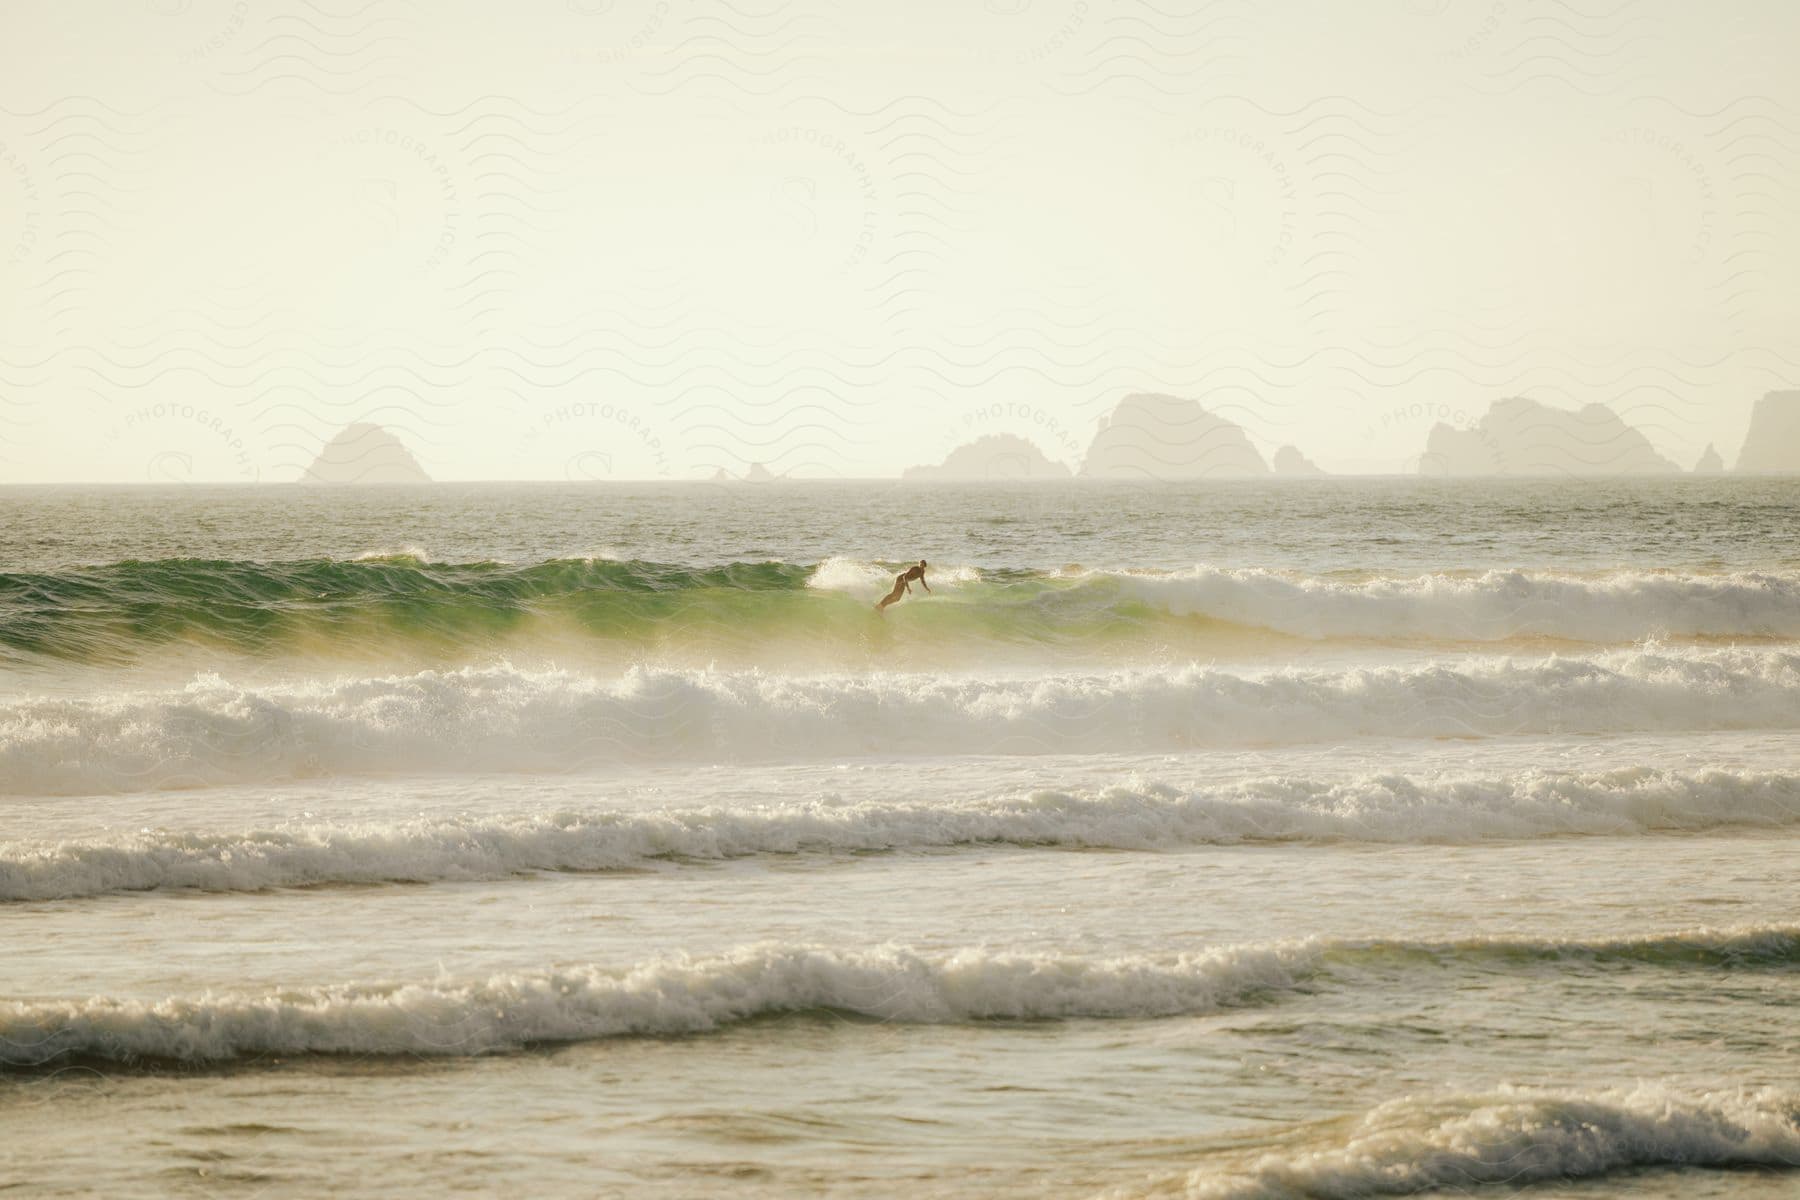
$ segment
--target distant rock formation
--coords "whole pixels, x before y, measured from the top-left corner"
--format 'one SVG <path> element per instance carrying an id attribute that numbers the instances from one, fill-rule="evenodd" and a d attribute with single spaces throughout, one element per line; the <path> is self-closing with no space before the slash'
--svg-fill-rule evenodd
<path id="1" fill-rule="evenodd" d="M 1463 430 L 1440 423 L 1432 427 L 1420 465 L 1420 474 L 1451 477 L 1506 475 L 1629 475 L 1670 473 L 1680 468 L 1656 452 L 1644 435 L 1623 422 L 1609 407 L 1594 402 L 1576 410 L 1557 408 L 1518 396 L 1495 401 L 1474 428 Z"/>
<path id="2" fill-rule="evenodd" d="M 1285 445 L 1277 449 L 1272 458 L 1271 467 L 1275 475 L 1285 477 L 1324 477 L 1326 473 L 1292 445 Z"/>
<path id="3" fill-rule="evenodd" d="M 1748 473 L 1800 472 L 1800 391 L 1767 392 L 1754 406 L 1746 440 L 1737 460 L 1736 471 Z"/>
<path id="4" fill-rule="evenodd" d="M 758 483 L 774 481 L 782 477 L 771 473 L 764 464 L 752 461 L 742 475 L 734 475 L 728 472 L 722 467 L 717 468 L 710 477 L 711 482 L 745 482 Z"/>
<path id="5" fill-rule="evenodd" d="M 300 477 L 300 482 L 318 484 L 360 484 L 422 483 L 431 481 L 411 453 L 395 435 L 377 424 L 355 423 L 345 427 L 325 445 L 313 463 Z"/>
<path id="6" fill-rule="evenodd" d="M 1036 445 L 1028 439 L 1013 434 L 989 434 L 953 449 L 942 464 L 911 466 L 902 471 L 902 479 L 909 481 L 955 481 L 1068 479 L 1072 473 L 1066 465 L 1048 459 Z"/>
<path id="7" fill-rule="evenodd" d="M 1712 444 L 1708 443 L 1692 470 L 1696 474 L 1719 474 L 1725 470 L 1723 461 Z"/>
<path id="8" fill-rule="evenodd" d="M 1106 479 L 1178 479 L 1267 477 L 1269 468 L 1240 426 L 1206 411 L 1198 402 L 1169 395 L 1136 393 L 1125 398 L 1102 423 L 1080 467 L 1081 476 Z"/>

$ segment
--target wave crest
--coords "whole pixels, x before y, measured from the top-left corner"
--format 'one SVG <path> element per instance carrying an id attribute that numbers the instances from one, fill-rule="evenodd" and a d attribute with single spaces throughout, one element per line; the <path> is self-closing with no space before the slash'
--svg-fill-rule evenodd
<path id="1" fill-rule="evenodd" d="M 666 860 L 707 860 L 806 852 L 842 854 L 980 846 L 1154 850 L 1196 845 L 1291 841 L 1445 843 L 1582 834 L 1615 835 L 1744 825 L 1787 826 L 1800 822 L 1800 776 L 1785 773 L 1716 771 L 1689 773 L 1632 768 L 1589 774 L 1542 772 L 1499 778 L 1372 777 L 1336 782 L 1277 776 L 1191 792 L 1140 781 L 1091 793 L 1051 791 L 967 802 L 842 804 L 829 801 L 755 808 L 702 808 L 639 812 L 567 812 L 361 825 L 306 824 L 224 833 L 145 831 L 118 840 L 0 844 L 0 901 L 64 899 L 136 890 L 186 889 L 245 891 L 294 886 L 498 879 L 526 872 L 623 869 Z"/>
<path id="2" fill-rule="evenodd" d="M 1309 947 L 1230 948 L 1158 960 L 1126 958 L 1095 960 L 1063 955 L 965 951 L 934 957 L 895 947 L 850 951 L 760 945 L 710 959 L 675 957 L 619 972 L 591 966 L 500 974 L 479 982 L 337 987 L 146 1002 L 105 998 L 63 1003 L 0 1003 L 0 1064 L 31 1067 L 71 1056 L 131 1063 L 139 1059 L 213 1062 L 268 1055 L 359 1053 L 379 1054 L 475 1055 L 540 1043 L 694 1033 L 773 1014 L 828 1010 L 914 1023 L 1167 1015 L 1210 1011 L 1240 1003 L 1263 991 L 1292 987 L 1315 953 Z"/>
<path id="3" fill-rule="evenodd" d="M 154 1001 L 102 997 L 65 1001 L 0 1003 L 0 1065 L 37 1066 L 67 1058 L 220 1062 L 266 1055 L 325 1054 L 479 1055 L 541 1043 L 699 1033 L 763 1016 L 829 1010 L 885 1021 L 949 1024 L 1002 1020 L 1145 1019 L 1210 1013 L 1266 1001 L 1322 982 L 1336 964 L 1360 967 L 1398 962 L 1401 968 L 1510 959 L 1570 964 L 1622 961 L 1648 967 L 1792 968 L 1800 958 L 1800 929 L 1763 928 L 1590 942 L 1495 938 L 1443 943 L 1397 940 L 1305 941 L 1227 946 L 1177 954 L 1099 958 L 1060 953 L 966 949 L 932 954 L 895 946 L 850 950 L 764 944 L 704 958 L 677 955 L 623 970 L 590 965 L 501 973 L 482 980 L 229 992 Z"/>
<path id="4" fill-rule="evenodd" d="M 1587 658 L 1513 659 L 1242 676 L 1204 667 L 1016 680 L 924 675 L 804 678 L 745 673 L 633 670 L 617 680 L 501 667 L 251 689 L 208 675 L 179 692 L 14 700 L 0 706 L 0 780 L 25 795 L 122 791 L 346 775 L 575 770 L 623 762 L 780 761 L 826 756 L 1155 752 L 1226 746 L 1295 744 L 1360 737 L 1469 737 L 1534 734 L 1794 728 L 1800 725 L 1800 655 L 1774 651 L 1671 652 L 1649 650 Z"/>
<path id="5" fill-rule="evenodd" d="M 1133 644 L 1211 652 L 1267 638 L 1480 643 L 1535 638 L 1620 646 L 1651 638 L 1800 638 L 1800 575 L 1789 573 L 1704 574 L 1628 571 L 1582 576 L 1532 570 L 1351 579 L 1251 570 L 1118 571 L 931 568 L 934 591 L 895 611 L 902 620 L 873 624 L 868 605 L 888 589 L 901 565 L 837 558 L 814 565 L 768 562 L 692 567 L 635 560 L 569 559 L 530 564 L 432 563 L 406 554 L 275 563 L 187 560 L 127 562 L 38 574 L 0 574 L 0 656 L 126 664 L 163 645 L 195 642 L 246 655 L 301 654 L 378 659 L 403 650 L 433 662 L 463 661 L 509 648 L 556 647 L 656 655 L 667 661 L 849 661 L 878 651 L 964 662 L 1007 650 L 1116 652 Z"/>
<path id="6" fill-rule="evenodd" d="M 1800 637 L 1800 577 L 1790 574 L 1748 573 L 1709 575 L 1648 571 L 1618 571 L 1592 577 L 1506 569 L 1468 575 L 1438 574 L 1351 582 L 1283 575 L 1266 571 L 1203 569 L 1165 574 L 1113 576 L 1121 590 L 1173 615 L 1201 617 L 1308 638 L 1431 639 L 1483 642 L 1535 637 L 1601 644 L 1630 643 L 1653 637 Z"/>
<path id="7" fill-rule="evenodd" d="M 1800 1167 L 1800 1092 L 1771 1088 L 1684 1093 L 1658 1086 L 1588 1091 L 1509 1088 L 1477 1095 L 1399 1098 L 1355 1118 L 1306 1127 L 1287 1145 L 1234 1166 L 1204 1168 L 1149 1190 L 1118 1189 L 1110 1197 L 1183 1195 L 1192 1200 L 1335 1200 L 1586 1178 L 1643 1167 Z"/>

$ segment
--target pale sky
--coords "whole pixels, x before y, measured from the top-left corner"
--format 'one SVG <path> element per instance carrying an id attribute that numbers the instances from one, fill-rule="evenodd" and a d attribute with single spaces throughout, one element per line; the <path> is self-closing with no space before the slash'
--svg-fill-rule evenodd
<path id="1" fill-rule="evenodd" d="M 1264 455 L 1289 442 L 1330 470 L 1411 470 L 1434 420 L 1467 426 L 1500 396 L 1608 405 L 1684 467 L 1710 442 L 1735 461 L 1753 400 L 1800 377 L 1800 7 L 1774 0 L 1699 5 L 1671 0 L 1315 0 L 702 3 L 698 0 L 265 0 L 8 0 L 0 30 L 0 482 L 294 479 L 337 429 L 364 420 L 392 429 L 435 479 L 693 478 L 758 462 L 798 477 L 891 476 L 985 433 L 1016 433 L 1072 464 L 1111 405 L 1135 390 L 1186 395 L 1244 426 Z"/>

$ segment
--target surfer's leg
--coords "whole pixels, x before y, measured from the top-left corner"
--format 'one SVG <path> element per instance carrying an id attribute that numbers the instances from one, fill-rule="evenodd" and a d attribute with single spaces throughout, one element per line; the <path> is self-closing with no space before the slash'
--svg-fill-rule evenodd
<path id="1" fill-rule="evenodd" d="M 905 590 L 903 583 L 897 582 L 892 591 L 875 605 L 877 611 L 883 610 L 889 605 L 897 601 L 903 594 Z"/>

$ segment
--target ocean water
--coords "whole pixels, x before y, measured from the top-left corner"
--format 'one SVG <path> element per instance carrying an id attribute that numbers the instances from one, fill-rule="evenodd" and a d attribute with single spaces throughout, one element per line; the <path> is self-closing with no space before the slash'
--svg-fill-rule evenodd
<path id="1" fill-rule="evenodd" d="M 1278 485 L 909 487 L 879 484 L 5 489 L 0 524 L 0 1189 L 31 1196 L 389 1196 L 1332 1197 L 1433 1194 L 1766 1199 L 1800 1194 L 1800 480 L 1685 479 L 1648 482 L 1338 480 Z M 878 616 L 870 605 L 920 556 L 931 586 Z"/>

